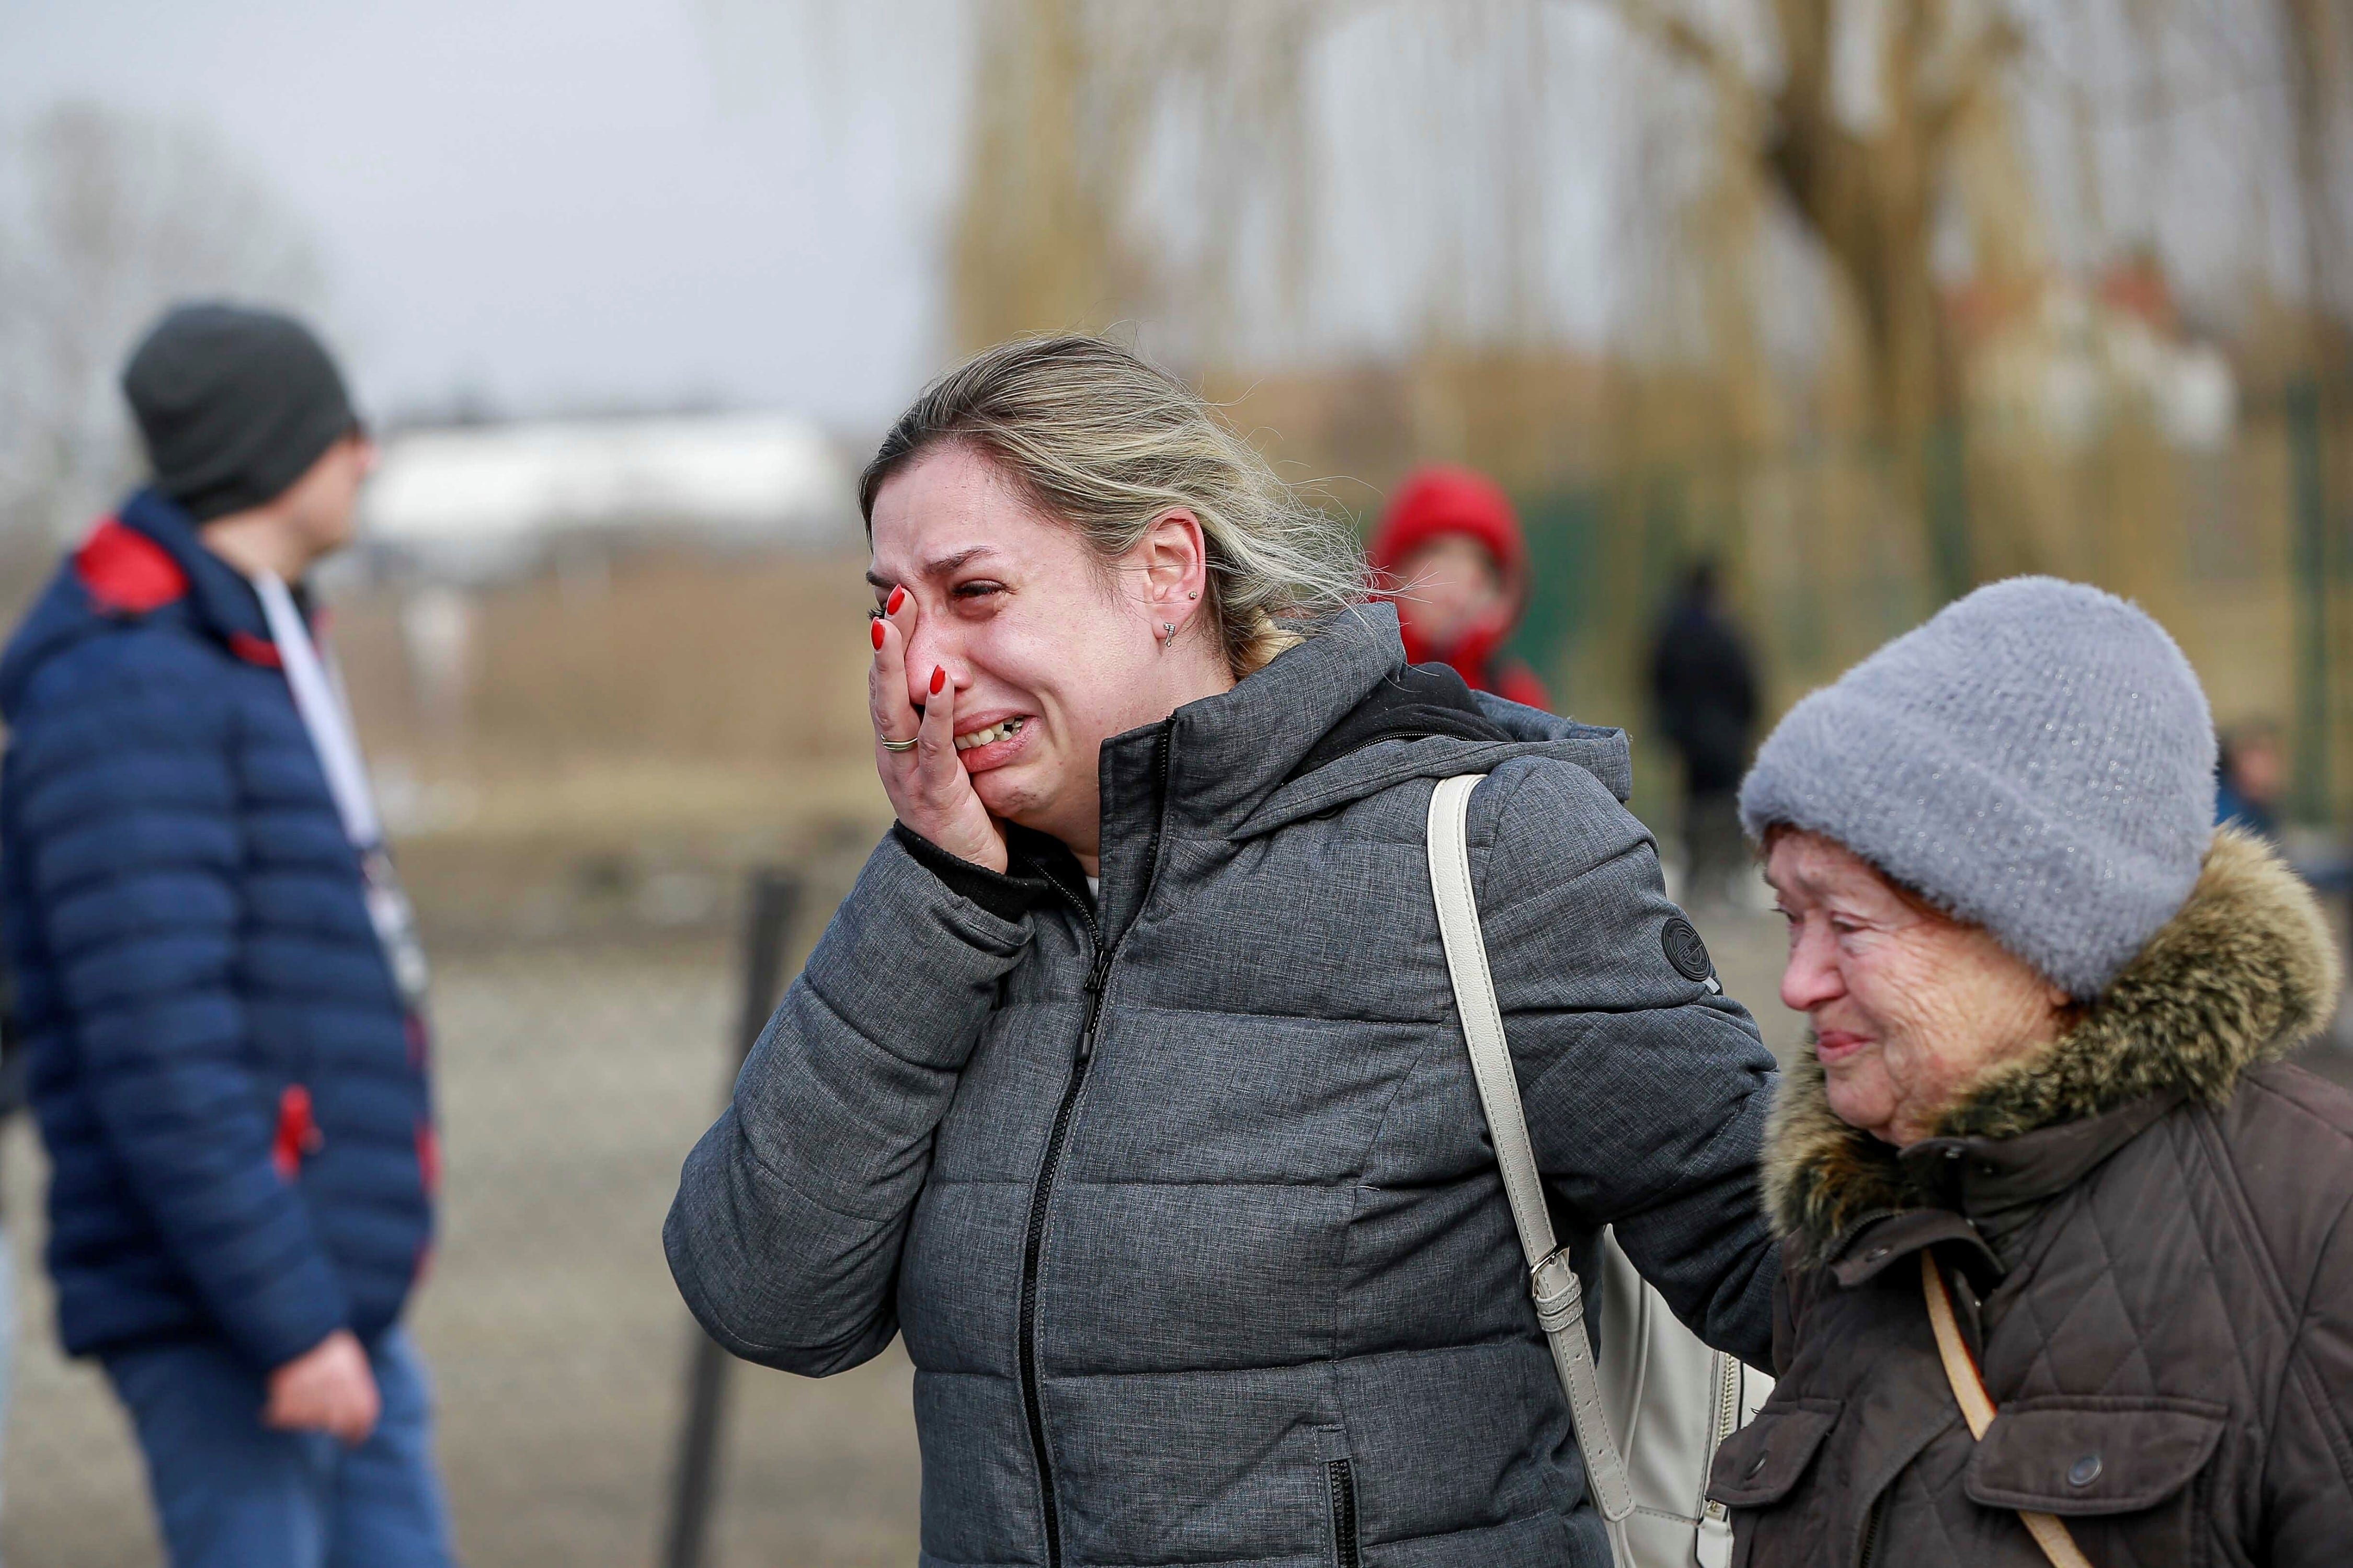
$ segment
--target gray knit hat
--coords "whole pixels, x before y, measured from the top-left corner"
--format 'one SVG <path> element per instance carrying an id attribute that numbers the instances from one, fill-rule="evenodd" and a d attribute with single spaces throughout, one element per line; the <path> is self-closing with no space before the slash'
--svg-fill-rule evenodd
<path id="1" fill-rule="evenodd" d="M 1958 601 L 1796 704 L 1766 742 L 1740 793 L 1742 824 L 1753 838 L 1779 823 L 1827 836 L 1957 916 L 1985 927 L 2005 946 L 2078 999 L 2092 999 L 2188 900 L 2213 834 L 2216 744 L 2209 709 L 2195 673 L 2168 634 L 2138 607 L 2089 586 L 2041 576 L 1994 583 Z"/>
<path id="2" fill-rule="evenodd" d="M 224 303 L 197 303 L 174 307 L 144 338 L 123 370 L 122 386 L 141 430 L 157 486 L 201 522 L 269 502 L 291 486 L 336 440 L 361 428 L 339 370 L 322 342 L 301 321 L 279 312 Z"/>

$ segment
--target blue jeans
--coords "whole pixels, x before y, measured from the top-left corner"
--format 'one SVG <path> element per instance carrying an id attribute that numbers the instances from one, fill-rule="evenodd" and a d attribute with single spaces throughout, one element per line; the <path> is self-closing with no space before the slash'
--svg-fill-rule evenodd
<path id="1" fill-rule="evenodd" d="M 370 1352 L 383 1403 L 380 1422 L 364 1445 L 348 1449 L 328 1434 L 278 1431 L 262 1425 L 265 1379 L 227 1347 L 208 1342 L 161 1344 L 110 1355 L 105 1366 L 131 1416 L 146 1459 L 161 1530 L 173 1568 L 448 1568 L 452 1563 L 444 1505 L 431 1458 L 430 1394 L 422 1365 L 401 1329 L 385 1333 Z"/>

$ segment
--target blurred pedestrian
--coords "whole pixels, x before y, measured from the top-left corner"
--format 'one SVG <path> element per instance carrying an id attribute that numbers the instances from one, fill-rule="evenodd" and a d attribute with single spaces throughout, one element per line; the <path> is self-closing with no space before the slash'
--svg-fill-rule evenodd
<path id="1" fill-rule="evenodd" d="M 2213 730 L 2197 678 L 2169 637 L 2139 609 L 2091 588 L 2042 577 L 1984 587 L 1799 704 L 1765 744 L 1741 798 L 1792 931 L 1783 998 L 1813 1029 L 1778 1105 L 1767 1192 L 1787 1249 L 1776 1349 L 1779 1382 L 1754 1425 L 1722 1446 L 1710 1491 L 1734 1510 L 1739 1561 L 1757 1568 L 1862 1560 L 1982 1567 L 2073 1563 L 2335 1568 L 2353 1542 L 2353 1096 L 2279 1058 L 2327 1018 L 2341 981 L 2333 939 L 2311 893 L 2259 837 L 2214 825 Z"/>
<path id="2" fill-rule="evenodd" d="M 1410 474 L 1394 492 L 1369 544 L 1368 555 L 1377 583 L 1397 605 L 1408 662 L 1447 664 L 1472 689 L 1540 710 L 1550 706 L 1545 685 L 1524 662 L 1502 651 L 1525 614 L 1532 585 L 1526 546 L 1516 513 L 1501 488 L 1482 474 L 1461 468 L 1430 465 Z"/>
<path id="3" fill-rule="evenodd" d="M 398 1321 L 429 1249 L 437 1160 L 427 1088 L 422 956 L 380 833 L 338 680 L 314 644 L 305 572 L 350 539 L 356 490 L 375 458 L 332 359 L 300 322 L 264 310 L 202 304 L 171 311 L 140 345 L 122 375 L 154 478 L 88 537 L 37 602 L 0 660 L 0 701 L 10 732 L 0 787 L 1 901 L 27 1041 L 31 1099 L 51 1160 L 49 1261 L 66 1351 L 101 1358 L 143 1449 L 163 1535 L 174 1568 L 317 1568 L 328 1563 L 426 1568 L 449 1562 L 422 1369 Z"/>
<path id="4" fill-rule="evenodd" d="M 1686 869 L 1685 901 L 1695 907 L 1731 902 L 1751 863 L 1738 823 L 1736 795 L 1759 710 L 1754 666 L 1744 637 L 1721 606 L 1716 566 L 1704 559 L 1691 567 L 1656 627 L 1649 665 L 1651 691 L 1658 723 L 1683 761 L 1683 834 Z"/>
<path id="5" fill-rule="evenodd" d="M 700 1322 L 737 1355 L 812 1375 L 860 1364 L 904 1331 L 923 1458 L 923 1560 L 944 1563 L 1607 1563 L 1609 1551 L 1537 1316 L 1456 1016 L 1423 843 L 1436 779 L 1485 773 L 1469 803 L 1479 891 L 1536 1160 L 1581 1244 L 1606 1223 L 1683 1321 L 1721 1349 L 1764 1357 L 1776 1261 L 1754 1185 L 1774 1069 L 1749 1018 L 1713 981 L 1703 946 L 1664 896 L 1648 833 L 1621 805 L 1630 780 L 1624 738 L 1471 691 L 1450 668 L 1409 666 L 1392 608 L 1360 602 L 1362 567 L 1346 531 L 1300 501 L 1197 395 L 1111 343 L 1069 337 L 1002 345 L 934 383 L 890 432 L 861 481 L 877 604 L 870 692 L 877 768 L 898 816 L 751 1055 L 726 1111 L 689 1156 L 664 1234 L 670 1268 Z"/>
<path id="6" fill-rule="evenodd" d="M 2276 725 L 2258 721 L 2231 727 L 2220 736 L 2217 783 L 2216 824 L 2235 826 L 2266 838 L 2278 837 L 2278 811 L 2284 796 L 2288 769 L 2282 738 Z"/>

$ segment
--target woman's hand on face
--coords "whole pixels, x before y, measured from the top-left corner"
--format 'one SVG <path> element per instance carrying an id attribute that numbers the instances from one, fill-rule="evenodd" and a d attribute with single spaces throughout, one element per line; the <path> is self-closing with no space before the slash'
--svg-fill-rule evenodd
<path id="1" fill-rule="evenodd" d="M 876 756 L 879 775 L 900 822 L 930 843 L 965 860 L 1002 873 L 1010 864 L 1004 831 L 979 799 L 954 746 L 955 689 L 943 668 L 928 672 L 926 702 L 919 713 L 911 697 L 905 656 L 919 612 L 912 594 L 894 586 L 882 615 L 871 622 L 874 651 L 870 672 L 870 709 L 877 737 Z M 881 742 L 912 739 L 917 742 L 911 750 L 893 752 Z"/>

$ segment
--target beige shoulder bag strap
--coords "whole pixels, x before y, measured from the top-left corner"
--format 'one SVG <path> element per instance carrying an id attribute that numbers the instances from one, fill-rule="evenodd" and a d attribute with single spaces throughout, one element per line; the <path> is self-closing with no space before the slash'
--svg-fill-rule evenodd
<path id="1" fill-rule="evenodd" d="M 1583 1313 L 1581 1284 L 1571 1265 L 1569 1250 L 1556 1242 L 1524 1114 L 1475 901 L 1467 840 L 1469 798 L 1483 773 L 1444 778 L 1434 789 L 1427 821 L 1429 866 L 1440 933 L 1471 1061 L 1507 1197 L 1525 1257 L 1532 1297 L 1567 1398 L 1592 1493 L 1612 1535 L 1613 1552 L 1620 1565 L 1629 1561 L 1620 1526 L 1634 1506 L 1621 1454 L 1608 1426 Z"/>
<path id="2" fill-rule="evenodd" d="M 1946 1284 L 1937 1268 L 1931 1249 L 1920 1253 L 1925 1295 L 1942 1363 L 1956 1399 L 1974 1438 L 1982 1438 L 1995 1417 L 1995 1409 L 1960 1334 Z M 2091 1568 L 2063 1522 L 2053 1515 L 2021 1510 L 2019 1518 L 2054 1568 Z"/>

